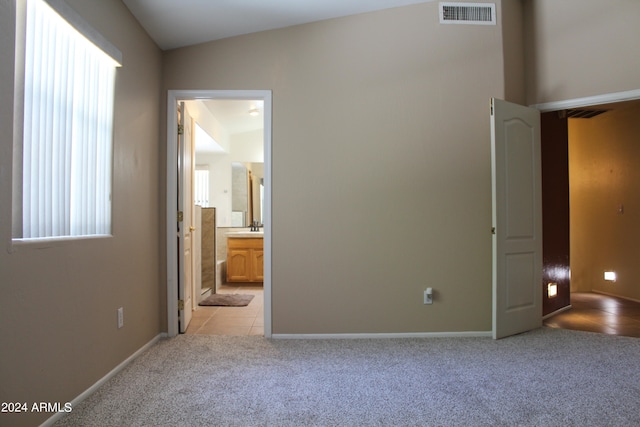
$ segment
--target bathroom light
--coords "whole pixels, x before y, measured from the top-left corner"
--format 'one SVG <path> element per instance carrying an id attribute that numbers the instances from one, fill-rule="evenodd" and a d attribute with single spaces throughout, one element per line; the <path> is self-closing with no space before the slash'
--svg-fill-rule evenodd
<path id="1" fill-rule="evenodd" d="M 557 283 L 553 282 L 547 284 L 547 292 L 548 298 L 552 298 L 556 296 L 557 296 Z"/>
<path id="2" fill-rule="evenodd" d="M 612 271 L 605 271 L 604 274 L 604 280 L 608 281 L 615 282 L 617 277 L 616 278 L 616 273 Z"/>
<path id="3" fill-rule="evenodd" d="M 249 115 L 254 116 L 260 115 L 259 114 L 259 110 L 256 108 L 254 107 L 249 110 Z"/>

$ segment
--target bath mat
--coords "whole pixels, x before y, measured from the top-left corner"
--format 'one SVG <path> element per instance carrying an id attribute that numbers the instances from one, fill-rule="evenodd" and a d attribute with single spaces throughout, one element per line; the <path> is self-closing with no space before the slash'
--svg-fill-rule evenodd
<path id="1" fill-rule="evenodd" d="M 247 306 L 251 301 L 254 297 L 254 295 L 240 294 L 213 294 L 200 302 L 199 305 L 202 306 L 225 306 L 238 307 Z"/>

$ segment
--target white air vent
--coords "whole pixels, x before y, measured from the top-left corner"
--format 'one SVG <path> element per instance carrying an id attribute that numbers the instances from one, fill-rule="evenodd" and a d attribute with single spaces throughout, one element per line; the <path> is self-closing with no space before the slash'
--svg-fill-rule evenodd
<path id="1" fill-rule="evenodd" d="M 470 3 L 448 2 L 439 2 L 440 18 L 440 23 L 445 24 L 464 24 L 487 25 L 496 25 L 496 8 L 495 3 Z"/>

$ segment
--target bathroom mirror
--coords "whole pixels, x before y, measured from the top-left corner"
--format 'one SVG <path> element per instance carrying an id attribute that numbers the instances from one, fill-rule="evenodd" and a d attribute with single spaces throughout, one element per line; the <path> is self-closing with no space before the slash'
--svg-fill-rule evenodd
<path id="1" fill-rule="evenodd" d="M 246 227 L 251 225 L 255 221 L 262 225 L 263 221 L 264 178 L 264 170 L 263 163 L 247 163 L 233 162 L 231 174 L 232 197 L 231 204 L 231 227 Z"/>
<path id="2" fill-rule="evenodd" d="M 188 110 L 196 125 L 195 140 L 195 157 L 196 175 L 204 177 L 199 181 L 196 176 L 196 188 L 199 182 L 206 182 L 208 189 L 202 191 L 203 195 L 197 195 L 195 199 L 202 207 L 216 207 L 216 222 L 218 227 L 249 227 L 254 220 L 263 223 L 264 141 L 264 119 L 259 100 L 247 100 L 212 99 L 188 101 Z M 249 112 L 257 108 L 258 115 L 250 115 Z"/>

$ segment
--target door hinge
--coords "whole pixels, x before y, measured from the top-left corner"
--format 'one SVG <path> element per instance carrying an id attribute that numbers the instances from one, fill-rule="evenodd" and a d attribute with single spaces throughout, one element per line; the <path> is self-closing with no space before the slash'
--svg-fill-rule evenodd
<path id="1" fill-rule="evenodd" d="M 183 309 L 184 311 L 184 300 L 180 299 L 179 301 L 178 299 L 178 310 L 182 311 Z"/>
<path id="2" fill-rule="evenodd" d="M 493 99 L 491 99 L 490 104 L 490 115 L 493 116 L 494 114 L 494 104 Z"/>
<path id="3" fill-rule="evenodd" d="M 184 133 L 184 126 L 182 124 L 178 124 L 177 131 L 178 129 L 178 135 L 183 135 Z"/>
<path id="4" fill-rule="evenodd" d="M 183 211 L 178 211 L 177 214 L 177 222 L 183 222 Z"/>
<path id="5" fill-rule="evenodd" d="M 496 228 L 494 227 L 491 228 L 491 232 L 494 236 L 496 233 Z"/>

